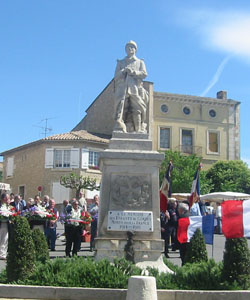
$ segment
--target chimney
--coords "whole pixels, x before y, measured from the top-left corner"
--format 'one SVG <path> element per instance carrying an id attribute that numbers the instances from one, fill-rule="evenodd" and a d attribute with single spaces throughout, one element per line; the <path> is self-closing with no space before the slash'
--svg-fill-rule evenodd
<path id="1" fill-rule="evenodd" d="M 226 100 L 227 98 L 227 91 L 220 91 L 218 92 L 217 93 L 217 99 L 219 99 Z"/>

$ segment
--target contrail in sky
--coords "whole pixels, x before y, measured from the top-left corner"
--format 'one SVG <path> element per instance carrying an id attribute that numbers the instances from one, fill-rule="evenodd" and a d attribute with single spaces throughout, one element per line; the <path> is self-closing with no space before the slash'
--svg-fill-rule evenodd
<path id="1" fill-rule="evenodd" d="M 233 55 L 230 55 L 228 56 L 222 60 L 222 61 L 216 71 L 212 79 L 209 83 L 205 90 L 201 93 L 201 97 L 204 97 L 217 82 L 219 79 L 221 75 L 223 70 L 224 70 L 224 68 L 228 62 L 229 60 L 232 56 Z"/>

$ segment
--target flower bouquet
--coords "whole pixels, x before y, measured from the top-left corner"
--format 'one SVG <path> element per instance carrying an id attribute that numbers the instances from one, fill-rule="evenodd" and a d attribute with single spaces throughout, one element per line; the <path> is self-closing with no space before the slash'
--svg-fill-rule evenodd
<path id="1" fill-rule="evenodd" d="M 59 219 L 62 224 L 63 224 L 67 223 L 65 224 L 80 223 L 78 224 L 85 228 L 85 226 L 91 223 L 92 219 L 92 218 L 88 212 L 82 211 L 81 214 L 80 218 L 74 219 L 72 217 L 71 213 L 64 215 L 66 214 L 61 214 Z"/>
<path id="2" fill-rule="evenodd" d="M 15 208 L 13 207 L 10 208 L 4 205 L 0 208 L 0 223 L 3 222 L 7 223 L 12 217 L 17 215 L 19 213 L 15 213 Z"/>
<path id="3" fill-rule="evenodd" d="M 31 227 L 33 227 L 33 225 L 43 225 L 45 226 L 47 220 L 53 220 L 54 216 L 50 213 L 43 207 L 39 206 L 34 206 L 30 208 L 23 211 L 22 210 L 22 215 L 26 217 L 29 222 Z"/>

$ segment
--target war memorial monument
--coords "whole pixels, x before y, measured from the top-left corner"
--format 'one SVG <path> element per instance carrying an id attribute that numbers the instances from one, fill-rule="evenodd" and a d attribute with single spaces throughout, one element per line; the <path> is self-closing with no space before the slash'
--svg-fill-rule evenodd
<path id="1" fill-rule="evenodd" d="M 102 174 L 101 190 L 100 194 L 101 200 L 98 225 L 98 236 L 95 241 L 96 251 L 96 259 L 106 258 L 111 259 L 125 257 L 144 269 L 148 266 L 154 267 L 163 272 L 170 271 L 163 262 L 162 258 L 163 244 L 160 231 L 159 170 L 164 155 L 152 150 L 152 144 L 150 122 L 152 115 L 152 96 L 142 83 L 147 75 L 145 64 L 143 60 L 136 57 L 137 46 L 134 41 L 129 41 L 125 47 L 127 55 L 124 59 L 118 60 L 114 76 L 115 86 L 115 105 L 114 128 L 108 149 L 100 153 L 100 167 Z"/>

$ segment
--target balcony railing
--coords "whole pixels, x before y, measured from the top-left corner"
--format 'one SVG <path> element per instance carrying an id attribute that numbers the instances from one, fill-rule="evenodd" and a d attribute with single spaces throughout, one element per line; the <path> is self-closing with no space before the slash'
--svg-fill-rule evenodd
<path id="1" fill-rule="evenodd" d="M 177 145 L 179 146 L 175 147 L 175 150 L 185 154 L 195 154 L 199 156 L 202 156 L 202 147 L 200 146 L 184 145 Z"/>

